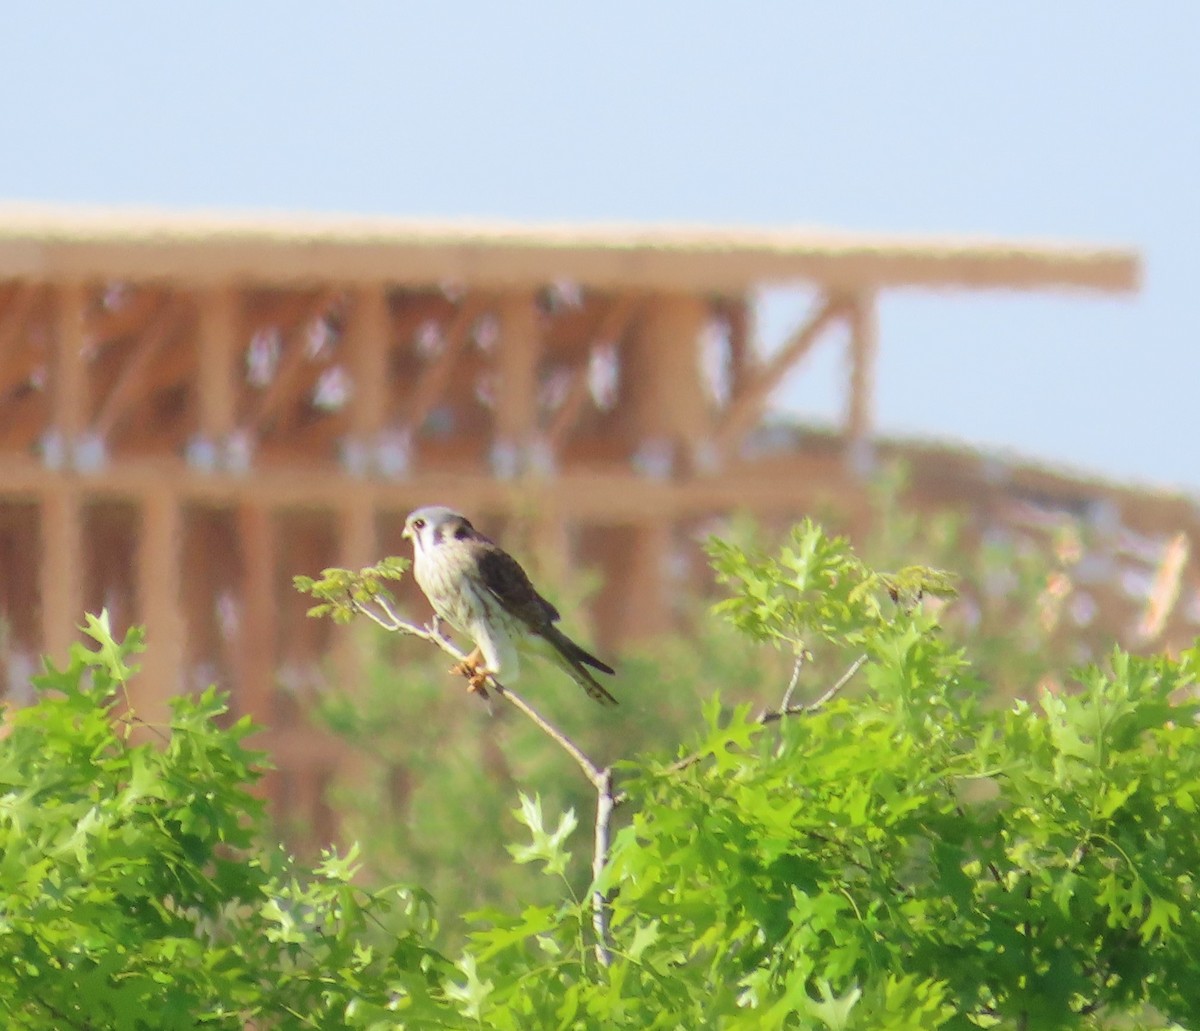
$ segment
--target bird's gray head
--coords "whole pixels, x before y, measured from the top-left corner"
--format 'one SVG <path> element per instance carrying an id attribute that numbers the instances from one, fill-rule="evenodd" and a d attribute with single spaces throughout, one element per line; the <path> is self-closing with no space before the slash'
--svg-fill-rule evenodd
<path id="1" fill-rule="evenodd" d="M 445 506 L 426 506 L 413 511 L 407 518 L 402 536 L 412 541 L 416 555 L 426 554 L 448 539 L 463 539 L 476 536 L 476 532 L 469 521 L 461 514 Z"/>

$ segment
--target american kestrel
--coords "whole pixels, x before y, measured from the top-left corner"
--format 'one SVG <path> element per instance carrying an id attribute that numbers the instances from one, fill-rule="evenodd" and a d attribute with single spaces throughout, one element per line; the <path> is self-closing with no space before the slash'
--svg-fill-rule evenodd
<path id="1" fill-rule="evenodd" d="M 475 649 L 456 671 L 470 674 L 471 690 L 482 692 L 489 674 L 509 683 L 519 675 L 519 650 L 532 651 L 552 660 L 599 703 L 616 704 L 616 699 L 595 679 L 587 666 L 613 676 L 615 670 L 568 638 L 554 624 L 561 618 L 557 608 L 538 593 L 519 563 L 492 541 L 478 532 L 463 515 L 441 505 L 418 508 L 407 517 L 403 536 L 413 542 L 415 578 L 439 618 L 472 640 Z"/>

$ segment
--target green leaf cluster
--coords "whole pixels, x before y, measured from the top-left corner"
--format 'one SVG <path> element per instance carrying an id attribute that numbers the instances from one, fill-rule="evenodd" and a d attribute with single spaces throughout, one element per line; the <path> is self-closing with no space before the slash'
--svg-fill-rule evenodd
<path id="1" fill-rule="evenodd" d="M 1138 1027 L 1200 1026 L 1200 986 L 1193 973 L 1200 946 L 1195 879 L 1200 857 L 1195 813 L 1200 785 L 1200 742 L 1194 697 L 1200 653 L 1150 660 L 1115 651 L 1107 663 L 1078 670 L 1072 691 L 1001 708 L 982 704 L 984 688 L 967 659 L 914 597 L 893 602 L 889 581 L 858 564 L 846 545 L 806 525 L 777 557 L 713 547 L 719 572 L 738 592 L 720 611 L 755 639 L 867 656 L 865 694 L 836 697 L 817 710 L 767 725 L 746 705 L 705 704 L 705 728 L 682 760 L 637 761 L 618 768 L 628 816 L 597 885 L 612 905 L 612 965 L 602 968 L 592 955 L 587 893 L 506 916 L 493 912 L 469 943 L 473 1014 L 495 1027 L 811 1028 Z M 539 809 L 528 856 L 548 847 Z"/>
<path id="2" fill-rule="evenodd" d="M 812 523 L 798 526 L 779 550 L 714 541 L 713 566 L 731 593 L 705 640 L 628 662 L 621 714 L 593 714 L 576 736 L 589 753 L 620 737 L 618 825 L 606 865 L 589 881 L 591 791 L 561 754 L 535 750 L 536 728 L 459 716 L 479 747 L 464 751 L 465 735 L 431 738 L 414 767 L 364 730 L 402 726 L 339 700 L 330 716 L 372 749 L 407 808 L 408 827 L 394 854 L 420 853 L 463 890 L 493 878 L 492 904 L 473 913 L 456 962 L 444 960 L 429 895 L 419 889 L 363 889 L 357 851 L 330 852 L 311 870 L 264 842 L 257 756 L 215 692 L 175 700 L 169 726 L 148 728 L 129 707 L 137 631 L 116 642 L 103 618 L 89 620 L 90 647 L 76 646 L 66 669 L 47 668 L 35 706 L 9 713 L 0 752 L 0 1015 L 11 1028 L 550 1028 L 767 1029 L 1200 1027 L 1197 807 L 1200 803 L 1199 650 L 1150 659 L 1116 649 L 1028 701 L 998 702 L 987 678 L 955 637 L 949 578 L 912 562 L 881 574 Z M 398 563 L 355 573 L 333 570 L 303 584 L 335 619 L 403 573 Z M 463 705 L 422 668 L 399 664 L 411 725 L 444 727 Z M 811 701 L 860 656 L 866 660 L 850 688 L 770 723 L 755 713 L 776 705 L 797 658 L 796 698 Z M 557 725 L 579 726 L 579 694 L 535 678 L 532 691 Z M 696 695 L 703 695 L 701 727 L 674 749 L 661 732 Z M 505 852 L 479 833 L 485 822 L 520 839 Z M 610 933 L 598 940 L 594 898 L 607 899 Z"/>
<path id="3" fill-rule="evenodd" d="M 439 990 L 444 962 L 428 943 L 434 932 L 427 899 L 419 892 L 394 888 L 369 893 L 354 884 L 355 856 L 328 852 L 314 869 L 305 869 L 276 846 L 263 844 L 263 804 L 255 789 L 263 757 L 245 744 L 253 729 L 246 719 L 229 722 L 224 699 L 213 690 L 173 700 L 168 725 L 149 727 L 130 706 L 128 686 L 143 639 L 137 629 L 117 641 L 104 615 L 87 620 L 91 645 L 76 644 L 64 669 L 49 664 L 36 682 L 37 703 L 7 713 L 0 749 L 0 1023 L 7 1028 L 133 1031 L 194 1028 L 354 1028 L 458 1026 L 456 1011 Z M 386 915 L 393 929 L 387 936 L 375 930 Z"/>
<path id="4" fill-rule="evenodd" d="M 322 570 L 319 578 L 298 575 L 293 578 L 293 586 L 300 592 L 310 595 L 320 603 L 308 609 L 308 615 L 314 617 L 328 616 L 341 625 L 349 623 L 355 614 L 355 604 L 365 604 L 381 598 L 389 603 L 393 600 L 386 583 L 400 580 L 411 564 L 405 558 L 390 556 L 371 566 L 355 571 L 334 567 Z"/>
<path id="5" fill-rule="evenodd" d="M 814 641 L 844 645 L 864 644 L 871 628 L 884 618 L 886 601 L 912 609 L 926 596 L 953 598 L 953 578 L 945 571 L 913 565 L 892 573 L 874 572 L 853 553 L 844 538 L 828 536 L 815 522 L 807 520 L 796 526 L 776 554 L 713 537 L 706 545 L 718 582 L 730 588 L 731 596 L 717 604 L 714 611 L 728 618 L 736 628 L 753 639 L 787 646 L 804 653 Z"/>

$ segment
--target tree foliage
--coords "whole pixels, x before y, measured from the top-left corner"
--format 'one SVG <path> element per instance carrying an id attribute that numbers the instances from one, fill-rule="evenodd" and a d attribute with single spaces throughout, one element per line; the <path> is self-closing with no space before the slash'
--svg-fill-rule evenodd
<path id="1" fill-rule="evenodd" d="M 509 807 L 521 832 L 507 853 L 458 837 L 458 878 L 510 864 L 539 872 L 541 892 L 504 898 L 469 917 L 469 931 L 452 964 L 441 957 L 426 898 L 419 891 L 365 890 L 352 882 L 353 857 L 330 854 L 312 871 L 260 843 L 261 810 L 252 790 L 258 758 L 245 748 L 246 724 L 220 729 L 221 700 L 212 694 L 176 701 L 172 723 L 148 741 L 124 703 L 136 634 L 119 645 L 92 620 L 93 649 L 77 647 L 66 670 L 47 672 L 37 705 L 13 714 L 0 757 L 0 999 L 12 1027 L 255 1027 L 748 1028 L 1200 1027 L 1197 804 L 1200 799 L 1200 746 L 1195 697 L 1200 652 L 1143 659 L 1115 649 L 1104 663 L 1075 670 L 1069 691 L 1044 692 L 1032 702 L 997 701 L 971 659 L 939 624 L 948 581 L 934 570 L 873 571 L 842 541 L 804 523 L 775 551 L 714 541 L 712 564 L 729 592 L 719 618 L 762 652 L 780 651 L 774 671 L 798 669 L 794 697 L 781 706 L 784 682 L 763 664 L 744 667 L 759 706 L 703 690 L 700 726 L 676 747 L 634 741 L 616 771 L 622 820 L 597 881 L 579 883 L 577 855 L 592 856 L 586 823 L 543 790 L 578 774 L 564 755 L 521 771 Z M 336 572 L 306 585 L 333 616 L 351 588 L 382 592 L 386 577 Z M 595 950 L 593 889 L 608 901 L 607 949 Z M 863 665 L 847 689 L 829 693 L 825 670 L 852 668 Z"/>
<path id="2" fill-rule="evenodd" d="M 628 818 L 597 886 L 612 900 L 612 966 L 602 969 L 590 950 L 587 894 L 566 890 L 557 903 L 483 913 L 467 947 L 462 987 L 473 1015 L 495 1027 L 854 1027 L 1097 1026 L 1118 1018 L 1158 1026 L 1200 1018 L 1190 973 L 1198 945 L 1193 874 L 1200 856 L 1192 815 L 1200 773 L 1193 695 L 1198 655 L 1145 660 L 1115 650 L 1106 664 L 1077 670 L 1071 693 L 1043 693 L 1036 703 L 1000 704 L 937 619 L 950 582 L 936 570 L 911 567 L 892 575 L 867 568 L 846 543 L 805 522 L 776 553 L 714 540 L 711 549 L 715 572 L 731 591 L 717 609 L 740 633 L 798 656 L 839 657 L 843 666 L 864 654 L 864 690 L 839 695 L 777 722 L 709 696 L 701 738 L 675 756 L 641 757 L 617 767 Z M 539 858 L 554 882 L 562 879 L 573 816 L 558 824 L 528 801 L 519 812 L 534 842 L 519 858 Z"/>
<path id="3" fill-rule="evenodd" d="M 421 892 L 394 888 L 368 892 L 354 885 L 355 855 L 327 852 L 315 869 L 303 870 L 278 847 L 264 844 L 263 804 L 253 792 L 263 758 L 244 744 L 253 727 L 244 719 L 222 729 L 225 703 L 214 691 L 174 699 L 169 726 L 149 727 L 130 709 L 127 687 L 142 640 L 136 629 L 118 643 L 103 616 L 87 618 L 92 646 L 73 645 L 69 663 L 36 679 L 37 704 L 8 713 L 0 755 L 0 1014 L 5 1028 L 110 1031 L 217 1028 L 383 1027 L 402 1017 L 407 1027 L 432 1027 L 458 1023 L 441 990 L 445 963 L 427 943 L 432 933 L 430 902 Z M 393 913 L 392 934 L 376 934 L 375 924 L 386 911 Z"/>

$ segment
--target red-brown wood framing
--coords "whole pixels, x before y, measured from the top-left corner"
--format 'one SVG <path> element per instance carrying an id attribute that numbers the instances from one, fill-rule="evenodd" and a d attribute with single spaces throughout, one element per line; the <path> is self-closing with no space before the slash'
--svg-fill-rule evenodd
<path id="1" fill-rule="evenodd" d="M 878 295 L 896 288 L 1135 290 L 1140 263 L 1129 250 L 1009 242 L 887 238 L 786 230 L 437 224 L 368 218 L 244 217 L 0 207 L 0 657 L 0 679 L 13 693 L 38 651 L 63 656 L 85 609 L 109 608 L 117 622 L 145 621 L 151 642 L 139 705 L 160 716 L 170 693 L 216 680 L 234 688 L 237 706 L 273 727 L 286 781 L 292 690 L 317 681 L 320 657 L 332 646 L 340 676 L 356 676 L 354 649 L 303 617 L 304 601 L 288 589 L 291 575 L 335 564 L 361 565 L 400 547 L 396 530 L 407 509 L 434 501 L 460 506 L 486 527 L 512 518 L 526 522 L 545 561 L 599 564 L 609 578 L 595 618 L 609 641 L 669 627 L 683 528 L 735 508 L 786 515 L 802 512 L 819 491 L 855 490 L 855 466 L 869 456 Z M 804 354 L 838 330 L 847 358 L 843 449 L 835 462 L 765 470 L 746 454 L 773 391 Z M 779 285 L 808 286 L 817 298 L 812 314 L 771 358 L 758 356 L 751 341 L 753 291 Z M 706 346 L 722 356 L 716 380 L 701 371 Z"/>

